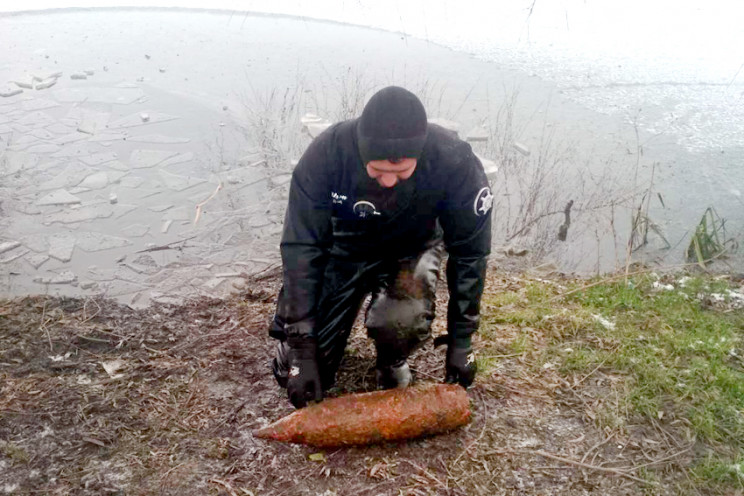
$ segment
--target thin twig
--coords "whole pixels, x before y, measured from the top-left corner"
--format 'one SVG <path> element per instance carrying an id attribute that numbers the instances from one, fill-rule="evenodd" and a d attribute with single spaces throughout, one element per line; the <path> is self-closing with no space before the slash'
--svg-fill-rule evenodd
<path id="1" fill-rule="evenodd" d="M 630 467 L 624 468 L 624 470 L 632 470 L 634 471 L 644 467 L 654 465 L 668 461 L 690 451 L 692 447 L 690 446 L 679 451 L 671 455 L 643 464 Z"/>
<path id="2" fill-rule="evenodd" d="M 616 432 L 612 432 L 607 438 L 601 441 L 600 441 L 591 447 L 584 455 L 581 460 L 582 463 L 585 462 L 590 453 L 591 453 L 598 448 L 602 446 L 608 442 L 615 436 Z"/>
<path id="3" fill-rule="evenodd" d="M 610 355 L 609 355 L 604 359 L 591 371 L 585 375 L 577 382 L 570 386 L 570 389 L 573 389 L 583 383 L 587 378 L 591 376 L 609 359 Z"/>
<path id="4" fill-rule="evenodd" d="M 173 245 L 187 241 L 193 239 L 197 237 L 196 235 L 190 237 L 179 240 L 163 245 L 147 248 L 143 250 L 138 251 L 135 253 L 140 253 L 158 251 L 164 250 L 171 249 Z"/>
<path id="5" fill-rule="evenodd" d="M 461 452 L 451 465 L 457 464 L 457 463 L 467 451 L 468 451 L 483 438 L 488 424 L 488 410 L 487 406 L 484 401 L 485 408 L 484 409 L 484 424 L 482 429 L 478 437 L 473 441 L 464 449 Z"/>
<path id="6" fill-rule="evenodd" d="M 196 205 L 196 212 L 193 224 L 196 225 L 201 215 L 201 211 L 203 206 L 216 196 L 218 192 L 222 189 L 223 185 L 222 182 L 220 182 L 214 192 L 205 200 L 201 202 Z"/>
<path id="7" fill-rule="evenodd" d="M 48 339 L 49 344 L 51 353 L 53 350 L 53 345 L 51 339 L 50 333 L 46 327 L 45 315 L 46 305 L 46 301 L 44 301 L 43 309 L 42 314 L 40 329 L 44 331 L 45 332 Z"/>
<path id="8" fill-rule="evenodd" d="M 656 482 L 645 480 L 628 473 L 625 471 L 617 469 L 592 465 L 568 458 L 557 455 L 541 450 L 500 448 L 482 454 L 482 456 L 510 453 L 529 454 L 541 456 L 561 462 L 591 470 L 609 473 L 633 480 L 640 483 L 650 485 L 657 485 Z"/>
<path id="9" fill-rule="evenodd" d="M 97 316 L 98 316 L 101 311 L 101 308 L 99 304 L 93 299 L 86 298 L 83 308 L 83 315 L 84 319 L 81 323 L 85 323 L 91 320 Z M 87 305 L 88 301 L 92 301 L 96 305 L 98 309 L 95 314 L 88 318 L 85 317 L 86 313 Z"/>
<path id="10" fill-rule="evenodd" d="M 232 496 L 237 496 L 239 495 L 235 492 L 230 484 L 224 481 L 214 478 L 213 479 L 209 479 L 208 483 L 209 482 L 219 485 L 225 488 L 226 491 Z"/>
<path id="11" fill-rule="evenodd" d="M 655 485 L 655 483 L 650 481 L 645 480 L 632 475 L 624 471 L 616 469 L 591 465 L 574 460 L 549 453 L 542 450 L 536 450 L 534 453 L 541 456 L 565 463 L 579 466 L 583 468 L 615 474 L 644 484 L 651 484 Z"/>

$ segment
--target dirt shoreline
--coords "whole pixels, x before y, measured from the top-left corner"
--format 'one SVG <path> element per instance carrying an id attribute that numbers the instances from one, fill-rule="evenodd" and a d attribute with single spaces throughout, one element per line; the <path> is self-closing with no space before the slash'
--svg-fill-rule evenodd
<path id="1" fill-rule="evenodd" d="M 469 392 L 474 418 L 468 426 L 448 434 L 408 442 L 328 451 L 255 439 L 250 432 L 293 411 L 282 390 L 277 387 L 268 368 L 274 344 L 266 332 L 280 280 L 275 276 L 248 283 L 244 293 L 223 300 L 199 298 L 178 306 L 159 304 L 137 311 L 109 300 L 32 296 L 0 301 L 0 481 L 0 493 L 11 494 L 308 494 L 337 495 L 354 494 L 638 494 L 646 485 L 614 471 L 614 467 L 645 463 L 645 452 L 596 428 L 582 406 L 582 397 L 564 386 L 548 369 L 539 377 L 529 374 L 518 356 L 503 356 L 496 372 L 481 376 Z M 358 321 L 332 395 L 374 389 L 374 351 Z M 411 359 L 412 368 L 418 381 L 442 380 L 444 352 L 428 345 Z M 517 278 L 491 269 L 486 293 L 508 290 Z M 679 474 L 671 470 L 656 493 L 662 495 Z M 446 309 L 445 284 L 441 284 L 438 306 Z M 434 324 L 434 335 L 446 332 L 441 316 Z"/>

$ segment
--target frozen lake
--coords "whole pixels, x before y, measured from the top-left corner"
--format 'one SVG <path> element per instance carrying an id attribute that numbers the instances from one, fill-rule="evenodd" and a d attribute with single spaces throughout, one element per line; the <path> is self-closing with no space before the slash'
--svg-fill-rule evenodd
<path id="1" fill-rule="evenodd" d="M 565 243 L 537 243 L 551 259 L 568 270 L 610 270 L 622 262 L 632 208 L 647 190 L 654 196 L 647 213 L 673 247 L 664 251 L 655 236 L 637 258 L 672 264 L 684 262 L 681 253 L 704 210 L 712 205 L 727 222 L 729 233 L 741 236 L 743 228 L 744 84 L 729 60 L 707 61 L 701 72 L 678 72 L 678 61 L 667 59 L 648 72 L 631 53 L 596 61 L 593 54 L 564 50 L 552 63 L 492 40 L 490 47 L 477 37 L 447 40 L 434 37 L 435 20 L 428 20 L 431 36 L 409 29 L 422 38 L 333 23 L 232 12 L 121 9 L 46 12 L 0 16 L 0 42 L 8 48 L 0 64 L 0 85 L 7 96 L 0 98 L 0 272 L 2 293 L 108 294 L 130 304 L 143 305 L 152 299 L 172 302 L 185 295 L 222 295 L 241 285 L 243 276 L 275 267 L 289 170 L 310 139 L 298 119 L 309 112 L 334 120 L 356 114 L 371 91 L 386 84 L 404 85 L 421 95 L 431 116 L 457 122 L 462 137 L 485 130 L 490 141 L 472 140 L 480 155 L 499 162 L 500 221 L 497 242 L 506 245 L 521 226 L 540 216 L 540 211 L 517 212 L 529 194 L 523 179 L 535 176 L 526 167 L 549 172 L 541 191 L 551 198 L 535 202 L 547 212 L 575 200 L 571 235 Z M 538 228 L 557 229 L 563 217 L 546 217 L 554 226 L 538 222 L 521 234 L 539 238 Z M 439 44 L 444 42 L 472 53 L 453 50 Z"/>

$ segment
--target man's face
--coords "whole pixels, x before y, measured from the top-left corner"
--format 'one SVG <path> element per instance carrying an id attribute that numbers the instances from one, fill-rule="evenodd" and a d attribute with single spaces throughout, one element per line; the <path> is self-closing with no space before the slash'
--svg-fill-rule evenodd
<path id="1" fill-rule="evenodd" d="M 400 159 L 374 160 L 367 163 L 366 168 L 368 175 L 375 180 L 384 188 L 390 188 L 396 185 L 400 181 L 408 180 L 414 172 L 417 164 L 417 159 L 413 158 L 402 158 Z"/>

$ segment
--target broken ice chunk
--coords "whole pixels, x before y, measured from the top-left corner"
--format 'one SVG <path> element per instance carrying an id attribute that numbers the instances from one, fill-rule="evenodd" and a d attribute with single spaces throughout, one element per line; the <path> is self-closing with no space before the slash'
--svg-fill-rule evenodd
<path id="1" fill-rule="evenodd" d="M 81 232 L 83 233 L 78 233 L 76 243 L 81 249 L 88 252 L 93 252 L 128 246 L 132 244 L 132 242 L 124 238 L 102 234 L 103 233 L 91 232 Z"/>
<path id="2" fill-rule="evenodd" d="M 117 158 L 117 154 L 114 152 L 104 152 L 80 157 L 80 160 L 87 165 L 95 166 L 115 160 Z"/>
<path id="3" fill-rule="evenodd" d="M 333 123 L 328 121 L 324 121 L 326 122 L 310 123 L 306 124 L 305 127 L 306 130 L 309 135 L 314 138 L 321 134 L 325 130 L 332 126 Z"/>
<path id="4" fill-rule="evenodd" d="M 87 75 L 84 73 L 74 73 L 70 75 L 70 79 L 75 80 L 83 80 L 87 79 Z"/>
<path id="5" fill-rule="evenodd" d="M 477 126 L 472 129 L 466 134 L 466 141 L 475 142 L 483 142 L 488 141 L 489 137 L 488 130 L 483 126 Z"/>
<path id="6" fill-rule="evenodd" d="M 35 87 L 36 90 L 40 90 L 47 89 L 53 86 L 57 83 L 57 79 L 55 78 L 51 78 L 36 84 Z"/>
<path id="7" fill-rule="evenodd" d="M 166 187 L 174 191 L 180 192 L 205 182 L 204 179 L 174 174 L 164 170 L 160 170 L 159 173 Z"/>
<path id="8" fill-rule="evenodd" d="M 135 136 L 128 138 L 128 141 L 133 142 L 137 142 L 159 144 L 175 144 L 190 143 L 190 138 L 172 137 L 161 135 L 154 135 L 149 135 Z"/>
<path id="9" fill-rule="evenodd" d="M 108 175 L 105 171 L 100 171 L 86 177 L 78 186 L 82 188 L 93 189 L 101 189 L 107 186 L 109 182 Z"/>
<path id="10" fill-rule="evenodd" d="M 89 111 L 82 111 L 82 115 L 79 116 L 80 122 L 77 128 L 78 131 L 88 134 L 95 134 L 100 131 L 105 129 L 110 117 L 109 113 Z"/>
<path id="11" fill-rule="evenodd" d="M 113 209 L 108 205 L 95 204 L 72 210 L 62 212 L 50 215 L 44 220 L 44 224 L 62 223 L 63 224 L 74 224 L 91 221 L 97 219 L 110 218 L 113 214 Z"/>
<path id="12" fill-rule="evenodd" d="M 148 225 L 142 224 L 134 224 L 129 226 L 122 229 L 121 232 L 122 235 L 130 237 L 141 237 L 145 235 L 149 232 L 150 228 Z"/>
<path id="13" fill-rule="evenodd" d="M 447 119 L 441 118 L 432 118 L 427 121 L 432 124 L 438 125 L 456 134 L 460 131 L 460 124 L 456 122 Z"/>
<path id="14" fill-rule="evenodd" d="M 49 255 L 54 258 L 63 262 L 70 262 L 75 246 L 75 239 L 72 235 L 63 233 L 61 234 L 55 234 L 48 237 L 49 249 Z"/>
<path id="15" fill-rule="evenodd" d="M 498 172 L 498 166 L 495 162 L 480 155 L 476 153 L 474 153 L 476 157 L 480 160 L 482 164 L 487 177 L 490 181 L 494 180 Z"/>
<path id="16" fill-rule="evenodd" d="M 57 275 L 49 277 L 40 277 L 34 278 L 34 282 L 45 284 L 71 284 L 77 282 L 77 276 L 70 271 L 66 271 L 61 272 Z"/>
<path id="17" fill-rule="evenodd" d="M 14 249 L 21 245 L 21 243 L 16 241 L 12 241 L 8 242 L 4 242 L 0 243 L 0 254 Z"/>
<path id="18" fill-rule="evenodd" d="M 49 256 L 45 254 L 34 254 L 32 255 L 26 255 L 25 259 L 31 266 L 37 269 L 47 261 L 49 260 Z"/>
<path id="19" fill-rule="evenodd" d="M 33 79 L 29 76 L 25 76 L 25 77 L 15 80 L 11 81 L 20 88 L 27 89 L 33 89 Z"/>
<path id="20" fill-rule="evenodd" d="M 141 117 L 142 113 L 135 113 L 137 114 L 132 114 L 119 119 L 109 124 L 109 128 L 113 129 L 140 126 L 145 124 Z M 162 122 L 178 119 L 179 117 L 167 114 L 155 112 L 145 112 L 149 119 L 146 124 Z M 128 91 L 134 91 L 133 89 Z M 126 91 L 122 89 L 121 91 Z"/>
<path id="21" fill-rule="evenodd" d="M 0 256 L 0 264 L 3 264 L 11 262 L 29 253 L 29 250 L 24 248 L 18 248 L 18 249 L 6 253 Z"/>
<path id="22" fill-rule="evenodd" d="M 69 193 L 63 189 L 58 190 L 54 191 L 39 199 L 36 203 L 37 206 L 54 205 L 64 205 L 77 204 L 81 203 L 81 199 Z"/>
<path id="23" fill-rule="evenodd" d="M 178 152 L 162 150 L 152 150 L 139 149 L 132 151 L 130 157 L 130 166 L 136 169 L 153 167 L 170 158 L 176 156 Z"/>
<path id="24" fill-rule="evenodd" d="M 530 154 L 530 149 L 525 145 L 521 143 L 517 142 L 516 141 L 513 145 L 514 149 L 524 156 L 529 156 Z"/>
<path id="25" fill-rule="evenodd" d="M 11 97 L 19 94 L 23 92 L 23 89 L 19 88 L 15 88 L 8 85 L 2 85 L 4 86 L 0 86 L 0 97 Z"/>

